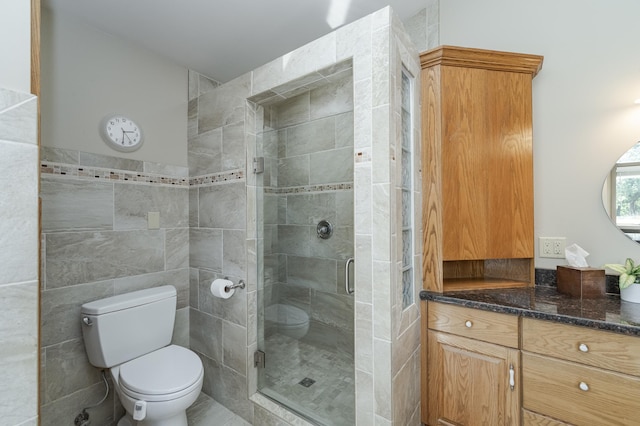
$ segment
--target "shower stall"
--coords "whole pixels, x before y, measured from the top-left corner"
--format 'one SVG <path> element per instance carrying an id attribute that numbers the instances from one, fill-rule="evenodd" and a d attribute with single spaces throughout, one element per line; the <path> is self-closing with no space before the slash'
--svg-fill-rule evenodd
<path id="1" fill-rule="evenodd" d="M 353 271 L 354 267 L 353 114 L 353 77 L 351 61 L 318 72 L 323 77 L 292 93 L 290 97 L 263 105 L 263 127 L 256 137 L 260 173 L 257 180 L 258 200 L 258 261 L 263 272 L 258 278 L 258 357 L 265 357 L 258 375 L 258 388 L 263 395 L 283 403 L 304 417 L 324 425 L 351 425 L 355 423 L 354 326 Z"/>

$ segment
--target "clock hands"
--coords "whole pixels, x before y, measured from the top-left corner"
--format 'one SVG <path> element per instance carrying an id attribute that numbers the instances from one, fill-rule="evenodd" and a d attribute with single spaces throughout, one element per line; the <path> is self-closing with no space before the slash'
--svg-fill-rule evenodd
<path id="1" fill-rule="evenodd" d="M 126 134 L 129 133 L 135 133 L 135 131 L 125 131 L 122 127 L 121 129 L 123 133 L 122 140 L 124 144 L 124 140 L 125 136 L 129 139 L 129 143 L 131 143 L 133 142 L 131 138 Z"/>

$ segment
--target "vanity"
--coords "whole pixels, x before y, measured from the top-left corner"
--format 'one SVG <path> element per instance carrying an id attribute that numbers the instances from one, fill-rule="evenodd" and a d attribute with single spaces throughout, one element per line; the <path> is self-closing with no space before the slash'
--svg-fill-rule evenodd
<path id="1" fill-rule="evenodd" d="M 536 285 L 533 218 L 532 80 L 542 67 L 542 56 L 445 46 L 421 53 L 423 232 L 423 289 L 421 296 L 421 372 L 422 423 L 433 426 L 520 425 L 640 425 L 640 304 L 622 303 L 616 294 L 594 299 L 573 298 L 558 293 L 555 286 Z"/>
<path id="2" fill-rule="evenodd" d="M 423 291 L 421 296 L 427 312 L 426 340 L 428 349 L 427 392 L 422 394 L 426 413 L 423 422 L 430 425 L 621 425 L 637 425 L 640 419 L 640 305 L 622 302 L 614 294 L 600 299 L 576 299 L 558 293 L 554 287 L 538 286 L 532 288 L 477 290 L 443 293 Z"/>

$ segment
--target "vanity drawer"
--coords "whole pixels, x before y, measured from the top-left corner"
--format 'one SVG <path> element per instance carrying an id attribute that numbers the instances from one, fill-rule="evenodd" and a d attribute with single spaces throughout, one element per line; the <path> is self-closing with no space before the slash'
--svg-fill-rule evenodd
<path id="1" fill-rule="evenodd" d="M 522 357 L 523 408 L 577 425 L 637 425 L 640 417 L 640 379 L 635 377 L 560 360 L 523 352 Z"/>
<path id="2" fill-rule="evenodd" d="M 571 426 L 570 424 L 542 415 L 528 410 L 522 409 L 523 417 L 523 426 Z"/>
<path id="3" fill-rule="evenodd" d="M 615 333 L 527 318 L 522 319 L 522 350 L 542 354 L 633 375 L 640 376 L 640 338 Z"/>
<path id="4" fill-rule="evenodd" d="M 507 347 L 518 348 L 519 340 L 519 321 L 518 316 L 491 312 L 434 302 L 428 302 L 428 327 L 431 329 L 462 336 Z"/>

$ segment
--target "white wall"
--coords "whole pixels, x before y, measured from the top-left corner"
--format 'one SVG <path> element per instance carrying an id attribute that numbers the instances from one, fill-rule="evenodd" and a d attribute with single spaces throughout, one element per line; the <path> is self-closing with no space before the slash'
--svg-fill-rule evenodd
<path id="1" fill-rule="evenodd" d="M 587 258 L 591 266 L 600 267 L 605 263 L 620 263 L 627 257 L 640 258 L 640 245 L 629 240 L 610 224 L 601 202 L 601 189 L 605 177 L 619 156 L 640 139 L 640 107 L 633 104 L 634 99 L 640 98 L 640 58 L 638 54 L 640 3 L 636 0 L 597 1 L 571 0 L 446 0 L 440 2 L 440 40 L 442 44 L 539 54 L 545 57 L 542 70 L 533 83 L 534 119 L 535 221 L 536 247 L 540 236 L 567 237 L 567 245 L 577 243 L 592 254 Z M 564 260 L 536 258 L 536 267 L 555 269 L 556 264 L 565 264 Z"/>
<path id="2" fill-rule="evenodd" d="M 186 68 L 173 63 L 147 50 L 87 26 L 68 17 L 55 14 L 43 8 L 42 15 L 42 94 L 42 146 L 78 150 L 93 153 L 180 166 L 187 166 L 187 134 L 188 72 Z M 103 116 L 114 112 L 128 115 L 142 126 L 145 134 L 145 142 L 139 150 L 132 153 L 122 153 L 111 149 L 102 140 L 98 132 L 98 126 Z"/>
<path id="3" fill-rule="evenodd" d="M 30 2 L 25 0 L 3 0 L 0 6 L 0 58 L 2 58 L 2 66 L 0 66 L 0 87 L 30 93 Z"/>

